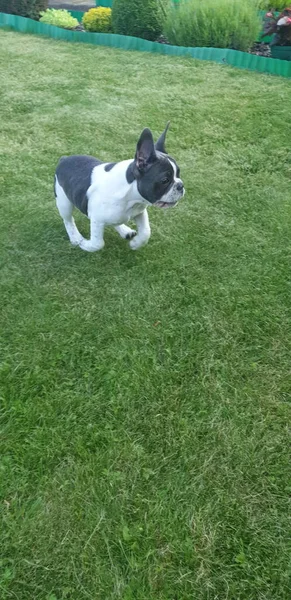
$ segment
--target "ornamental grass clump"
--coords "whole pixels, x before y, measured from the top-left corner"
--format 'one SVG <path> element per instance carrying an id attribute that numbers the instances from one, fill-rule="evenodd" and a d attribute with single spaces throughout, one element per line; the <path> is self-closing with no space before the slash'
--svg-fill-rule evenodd
<path id="1" fill-rule="evenodd" d="M 261 28 L 261 22 L 256 3 L 252 0 L 204 0 L 182 0 L 177 6 L 172 5 L 168 11 L 164 27 L 164 32 L 170 43 L 178 46 L 203 47 L 230 48 L 238 50 L 247 51 L 257 39 Z"/>

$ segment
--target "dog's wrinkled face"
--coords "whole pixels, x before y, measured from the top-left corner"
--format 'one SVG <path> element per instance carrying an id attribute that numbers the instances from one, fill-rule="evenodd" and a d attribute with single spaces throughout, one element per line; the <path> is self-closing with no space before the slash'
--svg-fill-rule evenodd
<path id="1" fill-rule="evenodd" d="M 145 129 L 141 135 L 137 145 L 135 160 L 135 166 L 137 185 L 138 190 L 142 197 L 154 205 L 163 208 L 174 207 L 185 192 L 183 183 L 180 177 L 180 170 L 176 162 L 166 153 L 165 146 L 165 139 L 169 124 L 167 124 L 166 129 L 160 137 L 156 144 L 154 144 L 152 133 L 149 129 Z"/>

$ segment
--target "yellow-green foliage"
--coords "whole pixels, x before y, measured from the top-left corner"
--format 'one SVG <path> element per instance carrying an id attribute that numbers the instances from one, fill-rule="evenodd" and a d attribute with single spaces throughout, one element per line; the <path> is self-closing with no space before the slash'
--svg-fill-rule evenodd
<path id="1" fill-rule="evenodd" d="M 40 21 L 43 23 L 52 25 L 68 29 L 73 29 L 79 25 L 78 20 L 71 15 L 67 10 L 58 9 L 48 9 L 44 12 L 40 12 L 41 16 Z"/>
<path id="2" fill-rule="evenodd" d="M 82 21 L 84 27 L 87 31 L 94 32 L 110 33 L 112 31 L 111 18 L 111 8 L 99 7 L 97 8 L 93 8 L 88 10 L 84 15 Z"/>

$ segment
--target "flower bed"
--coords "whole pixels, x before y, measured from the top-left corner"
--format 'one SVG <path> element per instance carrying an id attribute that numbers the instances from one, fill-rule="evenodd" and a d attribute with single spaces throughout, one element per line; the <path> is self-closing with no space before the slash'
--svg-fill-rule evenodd
<path id="1" fill-rule="evenodd" d="M 263 38 L 263 30 L 257 41 L 253 45 L 248 52 L 257 56 L 261 56 L 271 58 L 271 50 L 269 44 L 271 37 Z M 84 28 L 83 23 L 85 12 L 75 11 L 70 9 L 68 4 L 67 7 L 71 15 L 79 21 L 79 26 L 74 29 L 84 31 L 88 30 L 98 32 L 98 29 L 91 28 Z M 171 44 L 164 35 L 159 35 L 155 41 L 162 44 Z M 105 1 L 106 2 L 96 0 L 96 7 L 98 4 L 98 8 L 104 8 L 104 4 L 111 4 L 111 0 Z M 264 10 L 259 12 L 260 16 L 263 22 L 265 15 Z M 89 17 L 89 11 L 94 14 L 94 9 L 88 9 L 87 13 Z M 103 31 L 100 28 L 99 32 Z M 107 31 L 103 30 L 104 34 Z M 177 0 L 177 4 L 178 2 L 181 0 Z"/>
<path id="2" fill-rule="evenodd" d="M 38 21 L 3 13 L 0 13 L 0 28 L 7 28 L 24 33 L 37 34 L 57 39 L 73 42 L 78 42 L 111 47 L 127 50 L 134 50 L 164 54 L 181 57 L 183 56 L 203 60 L 213 61 L 221 64 L 230 65 L 243 69 L 282 76 L 291 78 L 291 62 L 280 60 L 271 59 L 246 53 L 228 49 L 204 48 L 193 48 L 179 47 L 151 42 L 137 38 L 112 34 L 85 33 L 77 31 L 70 31 L 48 25 L 43 24 Z"/>

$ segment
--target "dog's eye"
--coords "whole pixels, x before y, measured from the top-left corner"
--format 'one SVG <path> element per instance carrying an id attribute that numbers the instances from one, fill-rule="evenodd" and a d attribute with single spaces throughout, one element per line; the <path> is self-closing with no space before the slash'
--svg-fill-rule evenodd
<path id="1" fill-rule="evenodd" d="M 168 184 L 169 183 L 169 179 L 170 178 L 166 177 L 162 179 L 161 183 L 164 185 Z"/>

